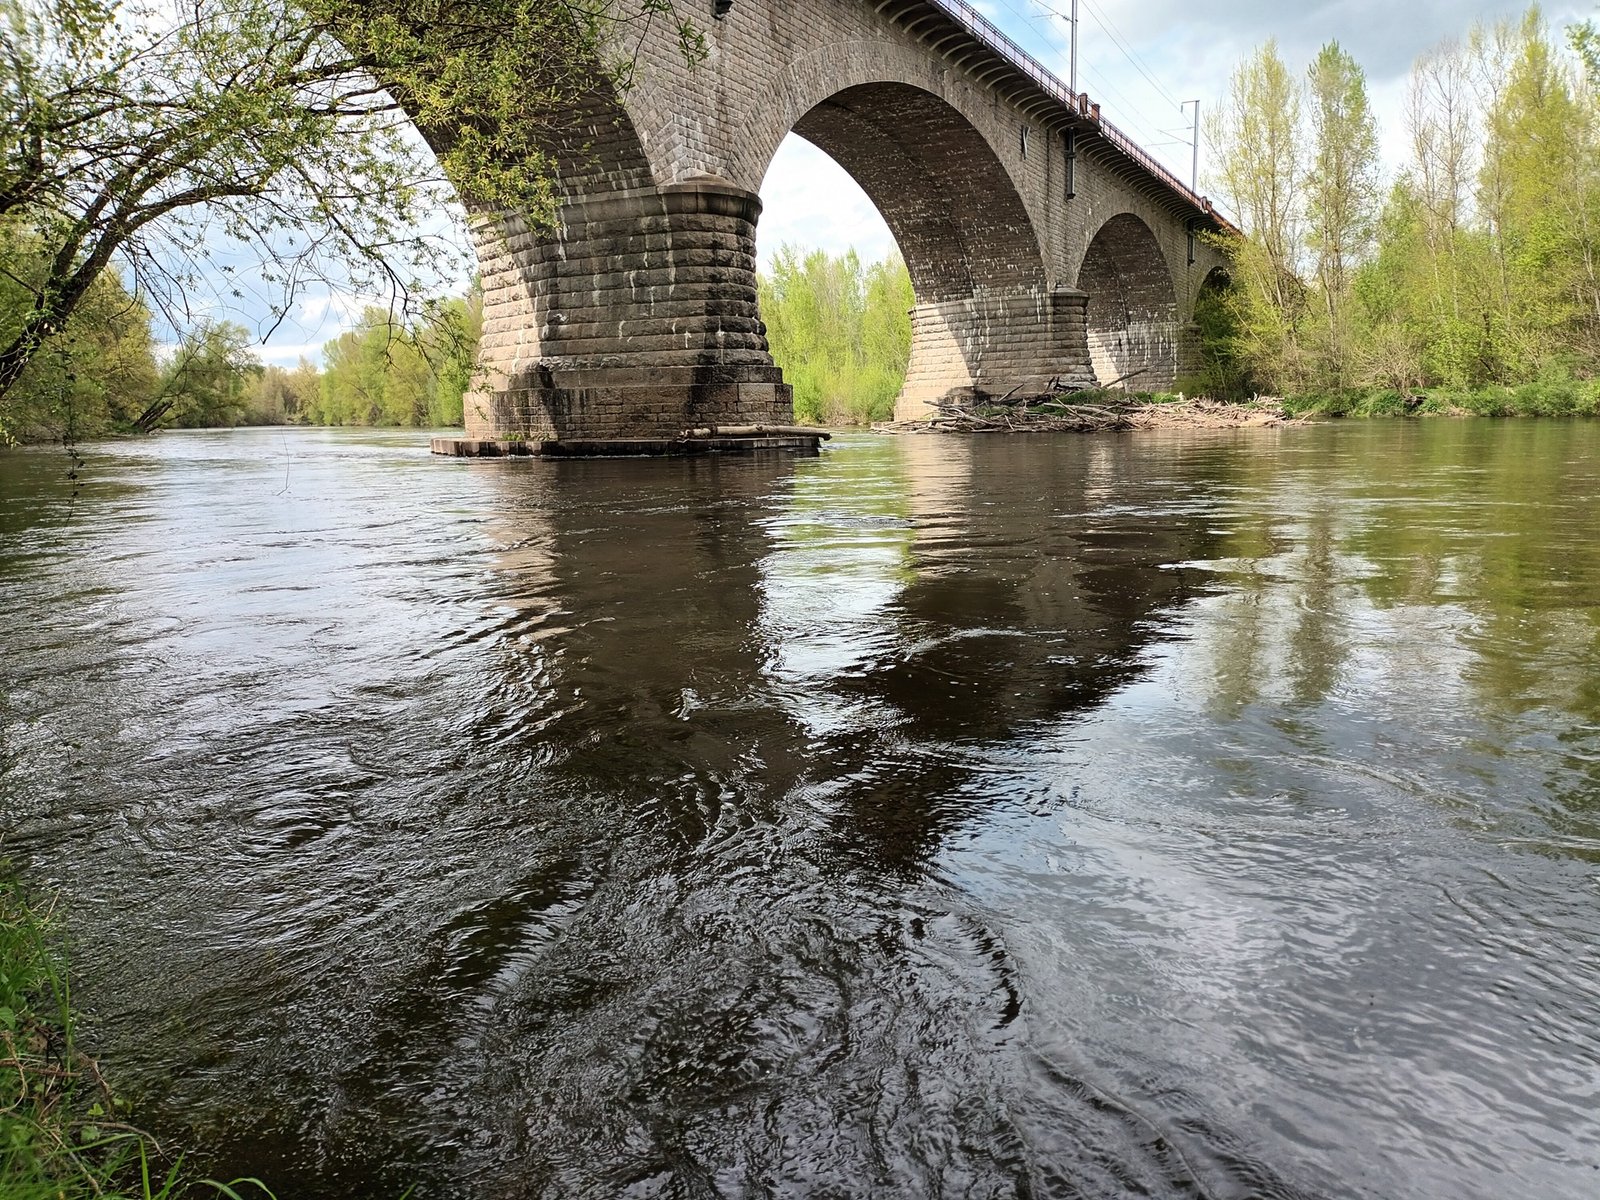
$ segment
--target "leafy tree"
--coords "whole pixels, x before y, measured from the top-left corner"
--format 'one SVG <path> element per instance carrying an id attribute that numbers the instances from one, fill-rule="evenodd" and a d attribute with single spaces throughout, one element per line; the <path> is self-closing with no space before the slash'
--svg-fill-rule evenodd
<path id="1" fill-rule="evenodd" d="M 629 22 L 670 18 L 671 0 L 232 0 L 165 6 L 150 0 L 0 0 L 0 227 L 39 238 L 48 270 L 27 284 L 30 300 L 0 343 L 0 404 L 6 404 L 29 362 L 64 325 L 115 260 L 124 265 L 136 290 L 178 327 L 188 324 L 185 298 L 228 244 L 280 293 L 275 309 L 286 313 L 297 291 L 318 279 L 393 298 L 407 316 L 436 279 L 458 273 L 454 239 L 429 234 L 455 193 L 476 211 L 514 210 L 537 225 L 554 214 L 556 159 L 584 150 L 565 144 L 564 113 L 595 90 L 626 86 L 630 65 L 607 48 L 626 44 Z M 692 27 L 678 29 L 687 56 L 705 52 Z"/>
<path id="2" fill-rule="evenodd" d="M 1242 400 L 1253 390 L 1251 364 L 1241 356 L 1240 317 L 1242 302 L 1231 279 L 1214 272 L 1197 292 L 1194 310 L 1194 333 L 1197 353 L 1194 373 L 1178 382 L 1180 390 L 1224 400 Z"/>
<path id="3" fill-rule="evenodd" d="M 1582 62 L 1591 87 L 1600 87 L 1600 29 L 1592 19 L 1570 27 L 1568 31 L 1569 44 Z"/>
<path id="4" fill-rule="evenodd" d="M 320 393 L 321 373 L 314 363 L 302 357 L 293 371 L 270 364 L 262 371 L 248 400 L 249 411 L 264 424 L 298 424 L 307 420 L 311 409 Z"/>
<path id="5" fill-rule="evenodd" d="M 1322 375 L 1335 386 L 1341 386 L 1352 337 L 1346 308 L 1354 269 L 1370 253 L 1379 202 L 1379 155 L 1376 125 L 1367 97 L 1364 71 L 1335 40 L 1322 47 L 1307 76 L 1313 155 L 1306 179 L 1309 241 L 1315 256 L 1315 278 L 1322 302 Z"/>
<path id="6" fill-rule="evenodd" d="M 483 319 L 481 293 L 474 292 L 470 297 L 448 299 L 442 307 L 441 319 L 426 323 L 418 335 L 419 347 L 432 372 L 426 420 L 427 427 L 455 427 L 463 424 L 465 396 L 472 386 Z"/>
<path id="7" fill-rule="evenodd" d="M 1502 276 L 1507 364 L 1517 374 L 1536 374 L 1540 363 L 1566 346 L 1577 345 L 1591 360 L 1600 350 L 1600 278 L 1597 274 L 1597 235 L 1600 231 L 1600 171 L 1594 109 L 1579 98 L 1575 74 L 1559 61 L 1537 8 L 1531 9 L 1514 31 L 1497 39 L 1513 51 L 1511 70 L 1487 114 L 1487 158 L 1479 200 L 1489 220 Z"/>
<path id="8" fill-rule="evenodd" d="M 151 342 L 151 314 L 125 287 L 115 270 L 97 279 L 49 350 L 33 359 L 12 390 L 5 421 L 0 423 L 0 439 L 88 438 L 128 424 L 150 401 L 157 389 L 158 373 Z M 41 242 L 27 233 L 0 226 L 0 339 L 17 326 L 36 281 L 48 271 Z"/>
<path id="9" fill-rule="evenodd" d="M 1374 372 L 1382 381 L 1398 387 L 1412 386 L 1423 373 L 1458 387 L 1476 382 L 1485 354 L 1482 288 L 1467 288 L 1471 254 L 1482 246 L 1466 244 L 1477 105 L 1471 89 L 1471 69 L 1466 47 L 1454 38 L 1422 54 L 1413 66 L 1408 88 L 1405 116 L 1412 152 L 1411 167 L 1390 206 L 1414 196 L 1416 203 L 1402 219 L 1387 215 L 1380 240 L 1389 273 L 1403 269 L 1411 274 L 1402 297 L 1411 311 L 1408 338 L 1413 347 L 1407 369 Z M 1380 332 L 1379 343 L 1392 348 L 1398 344 L 1390 328 Z"/>
<path id="10" fill-rule="evenodd" d="M 1214 183 L 1224 199 L 1243 219 L 1250 235 L 1232 246 L 1239 348 L 1267 387 L 1293 387 L 1303 382 L 1306 374 L 1301 338 L 1306 292 L 1300 272 L 1304 234 L 1302 87 L 1280 57 L 1275 41 L 1269 41 L 1235 71 L 1223 104 L 1211 113 L 1208 136 L 1218 152 Z"/>
<path id="11" fill-rule="evenodd" d="M 1422 386 L 1425 374 L 1425 354 L 1436 329 L 1436 314 L 1429 303 L 1439 290 L 1435 286 L 1438 257 L 1429 238 L 1430 223 L 1427 202 L 1413 175 L 1408 173 L 1395 183 L 1379 219 L 1376 257 L 1362 267 L 1353 280 L 1354 298 L 1365 321 L 1360 370 L 1365 381 L 1401 390 Z"/>
<path id="12" fill-rule="evenodd" d="M 246 423 L 251 414 L 249 403 L 263 369 L 250 352 L 254 337 L 244 327 L 228 322 L 204 325 L 182 339 L 169 368 L 161 393 L 172 402 L 166 420 L 180 428 L 221 428 Z"/>
<path id="13" fill-rule="evenodd" d="M 453 299 L 437 306 L 441 319 L 401 324 L 386 309 L 368 308 L 355 328 L 328 343 L 324 349 L 325 368 L 318 389 L 304 410 L 305 418 L 315 424 L 437 427 L 458 425 L 462 422 L 464 397 L 472 379 L 481 320 L 481 301 L 475 296 L 467 300 Z"/>

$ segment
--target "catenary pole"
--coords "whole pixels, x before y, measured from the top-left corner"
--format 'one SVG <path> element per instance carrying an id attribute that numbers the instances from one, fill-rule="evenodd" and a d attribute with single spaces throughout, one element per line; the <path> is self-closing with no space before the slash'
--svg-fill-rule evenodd
<path id="1" fill-rule="evenodd" d="M 1079 0 L 1072 0 L 1071 13 L 1070 89 L 1074 96 L 1078 96 L 1078 80 L 1077 76 L 1079 33 Z"/>
<path id="2" fill-rule="evenodd" d="M 1187 107 L 1192 104 L 1194 108 L 1192 135 L 1191 191 L 1198 191 L 1198 170 L 1200 111 L 1201 101 L 1197 99 L 1190 101 L 1184 101 L 1180 107 Z"/>

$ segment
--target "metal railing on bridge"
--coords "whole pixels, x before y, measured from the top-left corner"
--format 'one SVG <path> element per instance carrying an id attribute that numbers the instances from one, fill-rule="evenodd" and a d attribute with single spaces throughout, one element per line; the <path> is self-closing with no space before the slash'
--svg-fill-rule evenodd
<path id="1" fill-rule="evenodd" d="M 973 6 L 963 0 L 930 0 L 933 4 L 959 22 L 984 44 L 1025 75 L 1037 86 L 1072 112 L 1092 122 L 1100 136 L 1199 209 L 1227 223 L 1215 210 L 1210 200 L 1198 194 L 1127 135 L 1099 113 L 1099 105 L 1084 105 L 1085 97 L 1074 94 L 1070 87 Z"/>

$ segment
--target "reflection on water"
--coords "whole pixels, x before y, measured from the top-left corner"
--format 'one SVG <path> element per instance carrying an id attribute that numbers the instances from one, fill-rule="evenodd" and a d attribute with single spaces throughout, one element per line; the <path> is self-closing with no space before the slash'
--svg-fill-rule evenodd
<path id="1" fill-rule="evenodd" d="M 142 1095 L 148 1120 L 219 1173 L 267 1176 L 288 1196 L 529 1196 L 1592 1197 L 1600 1171 L 1600 427 L 1436 422 L 1206 436 L 974 440 L 844 438 L 817 460 L 521 463 L 437 462 L 408 435 L 305 432 L 183 435 L 99 448 L 75 505 L 50 454 L 0 455 L 0 813 L 12 854 L 65 895 L 79 942 L 80 985 L 113 1071 Z"/>

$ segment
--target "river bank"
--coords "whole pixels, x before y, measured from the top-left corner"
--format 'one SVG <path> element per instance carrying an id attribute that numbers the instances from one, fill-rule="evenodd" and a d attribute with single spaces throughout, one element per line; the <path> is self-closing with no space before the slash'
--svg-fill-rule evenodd
<path id="1" fill-rule="evenodd" d="M 869 428 L 884 432 L 1088 432 L 1142 430 L 1259 428 L 1324 419 L 1374 419 L 1415 417 L 1562 418 L 1600 416 L 1600 380 L 1554 378 L 1512 386 L 1497 385 L 1474 389 L 1353 389 L 1340 392 L 1256 397 L 1246 400 L 1220 400 L 1167 393 L 1088 392 L 1070 396 L 1040 396 L 946 405 L 932 418 L 861 425 L 834 424 L 827 427 L 844 431 Z M 58 442 L 60 433 L 29 437 L 26 431 L 14 441 L 23 445 Z M 99 433 L 95 440 L 148 437 L 129 432 Z M 284 423 L 268 429 L 312 428 L 303 424 Z M 344 427 L 377 429 L 398 428 L 380 425 Z"/>
<path id="2" fill-rule="evenodd" d="M 1296 417 L 1348 417 L 1371 418 L 1415 416 L 1551 417 L 1600 416 L 1600 381 L 1555 377 L 1512 386 L 1493 385 L 1474 389 L 1429 388 L 1425 389 L 1366 389 L 1286 397 L 1281 401 L 1286 411 Z"/>
<path id="3" fill-rule="evenodd" d="M 959 432 L 1101 432 L 1149 430 L 1259 428 L 1343 418 L 1378 419 L 1416 417 L 1564 418 L 1600 416 L 1600 381 L 1557 379 L 1536 381 L 1514 387 L 1491 387 L 1471 390 L 1425 389 L 1410 391 L 1374 389 L 1286 396 L 1256 396 L 1246 400 L 1219 400 L 1175 394 L 1135 394 L 1101 391 L 944 403 L 929 418 L 876 424 L 873 429 L 891 433 Z"/>
<path id="4" fill-rule="evenodd" d="M 175 1200 L 185 1197 L 239 1196 L 242 1188 L 270 1199 L 271 1193 L 254 1181 L 235 1180 L 230 1186 L 185 1178 L 181 1158 L 166 1164 L 160 1146 L 127 1121 L 130 1105 L 116 1094 L 78 1038 L 81 1016 L 73 1004 L 69 970 L 53 908 L 27 893 L 0 862 L 0 1076 L 0 1195 L 11 1200 Z"/>

